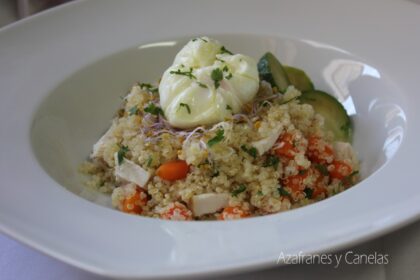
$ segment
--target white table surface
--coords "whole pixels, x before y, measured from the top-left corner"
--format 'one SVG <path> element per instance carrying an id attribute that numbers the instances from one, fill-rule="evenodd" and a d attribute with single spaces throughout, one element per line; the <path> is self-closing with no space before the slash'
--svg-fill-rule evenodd
<path id="1" fill-rule="evenodd" d="M 403 280 L 420 279 L 420 221 L 380 238 L 341 251 L 336 254 L 344 254 L 350 251 L 359 254 L 365 254 L 376 253 L 389 255 L 389 265 L 378 264 L 374 265 L 363 264 L 359 265 L 342 263 L 336 268 L 332 265 L 307 265 L 303 264 L 273 267 L 265 270 L 225 276 L 209 279 L 228 279 L 232 280 L 261 279 L 267 280 L 282 279 L 292 280 L 303 279 L 319 279 L 326 280 L 330 279 L 385 280 Z M 92 280 L 107 279 L 70 266 L 38 252 L 19 243 L 7 236 L 0 234 L 0 280 Z M 0 0 L 0 27 L 16 20 L 15 1 L 11 0 Z M 419 4 L 420 0 L 410 0 Z"/>

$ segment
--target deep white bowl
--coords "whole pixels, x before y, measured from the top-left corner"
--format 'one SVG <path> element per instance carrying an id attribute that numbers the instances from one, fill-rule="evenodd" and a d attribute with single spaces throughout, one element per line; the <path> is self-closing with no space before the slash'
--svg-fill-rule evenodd
<path id="1" fill-rule="evenodd" d="M 420 100 L 417 83 L 420 35 L 403 32 L 406 27 L 420 23 L 420 6 L 401 1 L 380 1 L 341 3 L 334 1 L 181 1 L 79 1 L 15 24 L 0 31 L 0 131 L 1 135 L 0 158 L 0 229 L 18 240 L 66 262 L 93 272 L 109 276 L 128 278 L 181 276 L 221 272 L 275 265 L 279 254 L 307 253 L 333 250 L 377 236 L 412 221 L 420 214 L 420 193 L 416 181 L 420 111 L 416 108 Z M 220 40 L 229 49 L 258 58 L 266 51 L 274 52 L 283 63 L 303 68 L 313 80 L 316 87 L 334 94 L 345 106 L 355 123 L 354 145 L 360 156 L 363 181 L 347 191 L 316 204 L 279 214 L 230 222 L 173 222 L 133 216 L 109 209 L 109 197 L 84 189 L 77 167 L 88 154 L 93 144 L 107 127 L 124 94 L 135 81 L 152 82 L 158 79 L 188 38 L 206 34 Z M 375 21 L 370 16 L 370 11 L 376 9 Z"/>

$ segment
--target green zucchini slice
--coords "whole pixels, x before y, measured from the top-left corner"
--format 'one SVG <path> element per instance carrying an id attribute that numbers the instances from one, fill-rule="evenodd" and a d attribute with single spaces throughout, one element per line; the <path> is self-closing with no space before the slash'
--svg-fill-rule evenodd
<path id="1" fill-rule="evenodd" d="M 287 77 L 289 81 L 294 87 L 302 92 L 314 90 L 315 89 L 313 83 L 304 71 L 298 68 L 293 67 L 284 65 L 286 66 L 283 67 L 286 73 Z"/>
<path id="2" fill-rule="evenodd" d="M 353 129 L 351 120 L 342 104 L 334 97 L 324 92 L 317 90 L 304 92 L 299 98 L 301 103 L 308 104 L 312 105 L 315 111 L 324 117 L 325 121 L 325 128 L 333 133 L 335 141 L 352 142 L 352 133 Z"/>
<path id="3" fill-rule="evenodd" d="M 258 63 L 258 70 L 261 80 L 264 80 L 270 83 L 273 87 L 277 87 L 278 90 L 283 93 L 285 92 L 290 83 L 287 77 L 287 75 L 282 65 L 279 61 L 271 52 L 266 52 L 261 58 Z"/>

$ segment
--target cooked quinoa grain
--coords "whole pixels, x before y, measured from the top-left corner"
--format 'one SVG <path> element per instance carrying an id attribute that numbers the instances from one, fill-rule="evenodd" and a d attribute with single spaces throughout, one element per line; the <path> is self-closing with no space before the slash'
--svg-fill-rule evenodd
<path id="1" fill-rule="evenodd" d="M 243 106 L 242 112 L 235 114 L 212 126 L 201 126 L 187 130 L 173 128 L 167 122 L 159 104 L 159 95 L 154 87 L 143 88 L 139 85 L 133 86 L 129 94 L 125 97 L 121 108 L 113 120 L 110 128 L 95 146 L 89 160 L 81 165 L 81 170 L 89 176 L 88 186 L 96 188 L 101 192 L 110 193 L 114 207 L 124 212 L 144 216 L 176 220 L 229 220 L 276 213 L 309 204 L 336 194 L 355 184 L 358 179 L 358 162 L 350 143 L 333 142 L 330 132 L 324 130 L 324 120 L 309 104 L 299 104 L 300 92 L 291 85 L 283 95 L 277 92 L 267 83 L 262 81 L 256 99 Z"/>

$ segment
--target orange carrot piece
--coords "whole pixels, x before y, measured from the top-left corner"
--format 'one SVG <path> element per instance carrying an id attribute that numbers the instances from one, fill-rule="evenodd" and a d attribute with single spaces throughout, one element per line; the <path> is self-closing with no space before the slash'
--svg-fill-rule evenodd
<path id="1" fill-rule="evenodd" d="M 247 211 L 242 208 L 238 206 L 227 206 L 218 217 L 219 220 L 229 220 L 245 218 L 250 216 L 251 215 Z"/>
<path id="2" fill-rule="evenodd" d="M 161 215 L 161 218 L 167 220 L 192 220 L 192 212 L 183 204 L 178 202 L 174 202 L 174 203 L 169 204 Z"/>
<path id="3" fill-rule="evenodd" d="M 143 210 L 142 211 L 142 206 L 145 206 L 147 203 L 147 195 L 146 191 L 139 187 L 137 187 L 135 192 L 132 196 L 124 198 L 122 202 L 122 206 L 121 210 L 126 213 L 137 214 L 141 214 Z"/>
<path id="4" fill-rule="evenodd" d="M 342 180 L 346 177 L 350 175 L 352 173 L 352 169 L 351 166 L 346 163 L 342 161 L 334 160 L 332 163 L 328 168 L 330 173 L 331 178 Z"/>
<path id="5" fill-rule="evenodd" d="M 174 161 L 170 161 L 163 164 L 157 169 L 156 174 L 162 179 L 170 181 L 175 181 L 177 180 L 186 178 L 187 175 L 189 171 L 189 167 L 186 161 L 180 160 L 176 160 Z"/>
<path id="6" fill-rule="evenodd" d="M 331 145 L 326 142 L 326 141 L 316 136 L 310 136 L 308 139 L 308 143 L 307 154 L 308 158 L 313 162 L 321 164 L 329 163 L 332 162 L 334 155 L 333 149 Z"/>
<path id="7" fill-rule="evenodd" d="M 294 158 L 294 157 L 296 153 L 297 152 L 293 142 L 293 135 L 289 133 L 286 132 L 281 135 L 277 141 L 277 143 L 281 146 L 275 150 L 275 153 L 280 157 L 286 157 L 290 159 Z"/>

